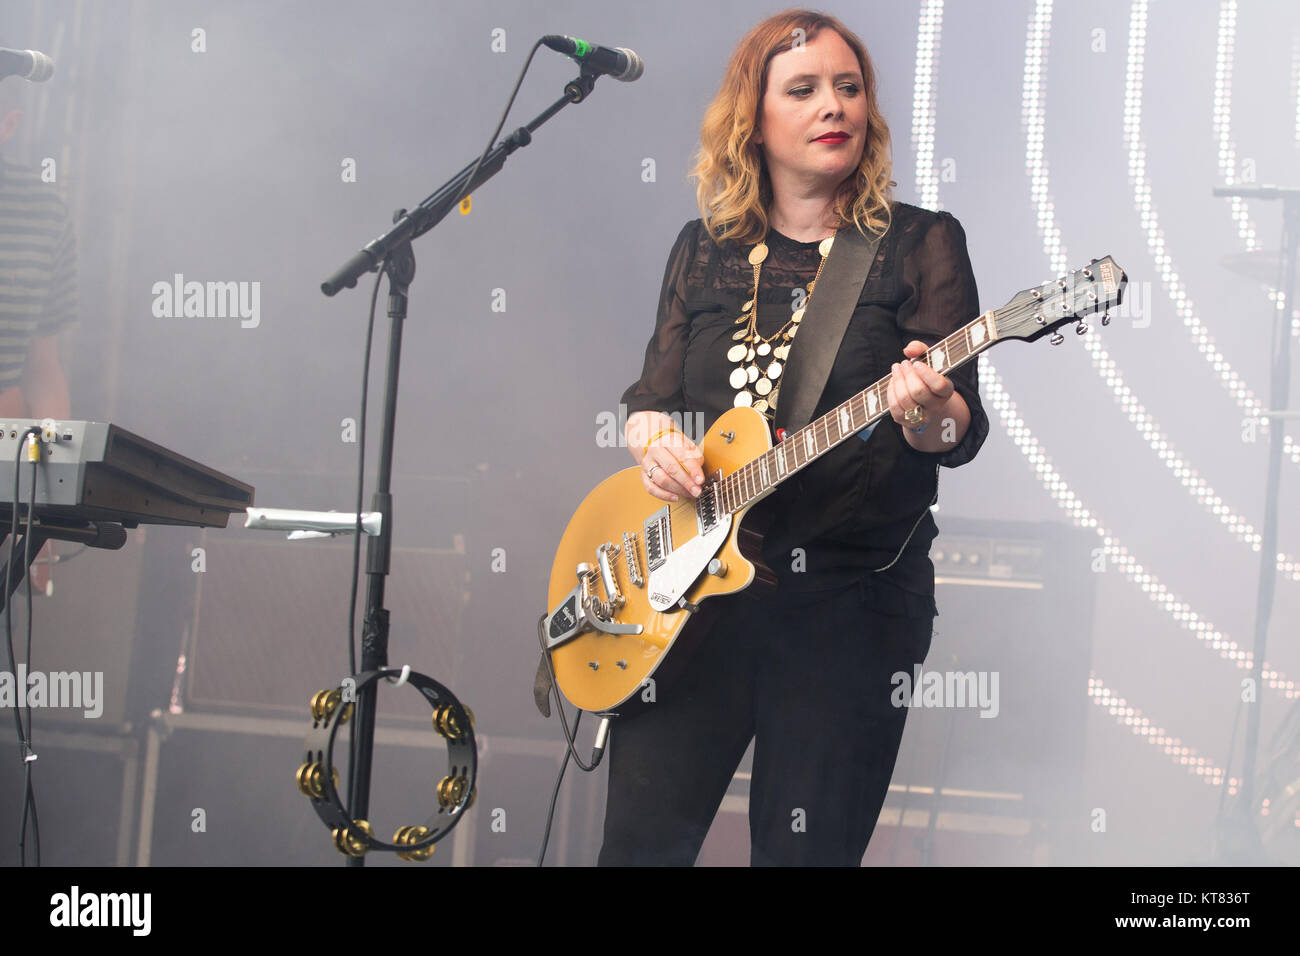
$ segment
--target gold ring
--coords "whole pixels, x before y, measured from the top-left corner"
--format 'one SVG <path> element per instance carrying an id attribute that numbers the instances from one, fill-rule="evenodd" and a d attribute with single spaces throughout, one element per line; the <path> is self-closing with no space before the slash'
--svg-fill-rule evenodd
<path id="1" fill-rule="evenodd" d="M 925 420 L 925 416 L 923 407 L 918 405 L 905 413 L 904 418 L 905 422 L 910 425 L 921 425 Z"/>

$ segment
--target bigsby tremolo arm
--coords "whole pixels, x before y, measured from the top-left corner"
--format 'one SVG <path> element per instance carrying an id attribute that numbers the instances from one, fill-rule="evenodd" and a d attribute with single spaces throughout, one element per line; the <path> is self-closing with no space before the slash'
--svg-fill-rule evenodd
<path id="1" fill-rule="evenodd" d="M 644 630 L 641 625 L 613 621 L 614 613 L 627 602 L 617 583 L 617 577 L 611 559 L 618 555 L 620 548 L 608 542 L 597 550 L 598 567 L 594 568 L 585 562 L 576 566 L 578 583 L 560 605 L 547 616 L 544 626 L 547 648 L 552 648 L 588 630 L 595 630 L 612 635 L 641 634 Z M 594 586 L 597 575 L 601 578 L 608 599 L 601 599 L 596 593 Z"/>

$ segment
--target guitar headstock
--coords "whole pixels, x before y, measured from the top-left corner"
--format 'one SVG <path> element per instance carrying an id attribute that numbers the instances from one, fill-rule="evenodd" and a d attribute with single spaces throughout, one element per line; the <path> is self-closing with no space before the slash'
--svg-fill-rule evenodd
<path id="1" fill-rule="evenodd" d="M 1053 332 L 1053 344 L 1059 344 L 1063 337 L 1056 331 L 1065 324 L 1078 322 L 1076 330 L 1081 334 L 1088 330 L 1083 318 L 1092 313 L 1103 312 L 1102 325 L 1110 323 L 1107 310 L 1121 304 L 1128 279 L 1125 273 L 1110 256 L 1092 261 L 1088 266 L 1060 279 L 1020 292 L 996 313 L 998 339 L 1015 338 L 1031 342 Z"/>

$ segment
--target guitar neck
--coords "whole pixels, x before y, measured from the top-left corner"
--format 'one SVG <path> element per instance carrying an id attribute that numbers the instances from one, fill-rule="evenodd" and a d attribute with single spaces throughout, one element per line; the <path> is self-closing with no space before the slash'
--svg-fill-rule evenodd
<path id="1" fill-rule="evenodd" d="M 891 376 L 886 376 L 788 437 L 782 442 L 720 480 L 717 489 L 719 507 L 727 513 L 732 513 L 767 496 L 782 482 L 849 438 L 867 428 L 888 414 L 888 388 Z M 997 311 L 988 311 L 930 348 L 916 360 L 925 362 L 942 375 L 962 366 L 998 340 Z"/>

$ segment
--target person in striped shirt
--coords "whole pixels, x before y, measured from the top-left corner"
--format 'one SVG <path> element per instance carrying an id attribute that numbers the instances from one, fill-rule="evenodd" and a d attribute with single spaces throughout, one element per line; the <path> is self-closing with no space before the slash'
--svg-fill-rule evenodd
<path id="1" fill-rule="evenodd" d="M 60 334 L 77 321 L 77 292 L 75 243 L 71 220 L 54 184 L 43 181 L 41 173 L 12 161 L 7 153 L 21 122 L 24 81 L 16 77 L 0 78 L 0 424 L 18 418 L 67 420 L 70 413 L 69 388 L 59 355 Z M 42 592 L 48 583 L 51 546 L 48 542 L 32 568 L 32 584 Z"/>
<path id="2" fill-rule="evenodd" d="M 22 120 L 22 79 L 11 77 L 0 80 L 0 423 L 12 418 L 52 418 L 59 421 L 69 417 L 69 388 L 59 355 L 59 334 L 77 321 L 76 255 L 74 235 L 67 209 L 54 184 L 43 181 L 41 172 L 15 163 L 6 153 Z"/>

